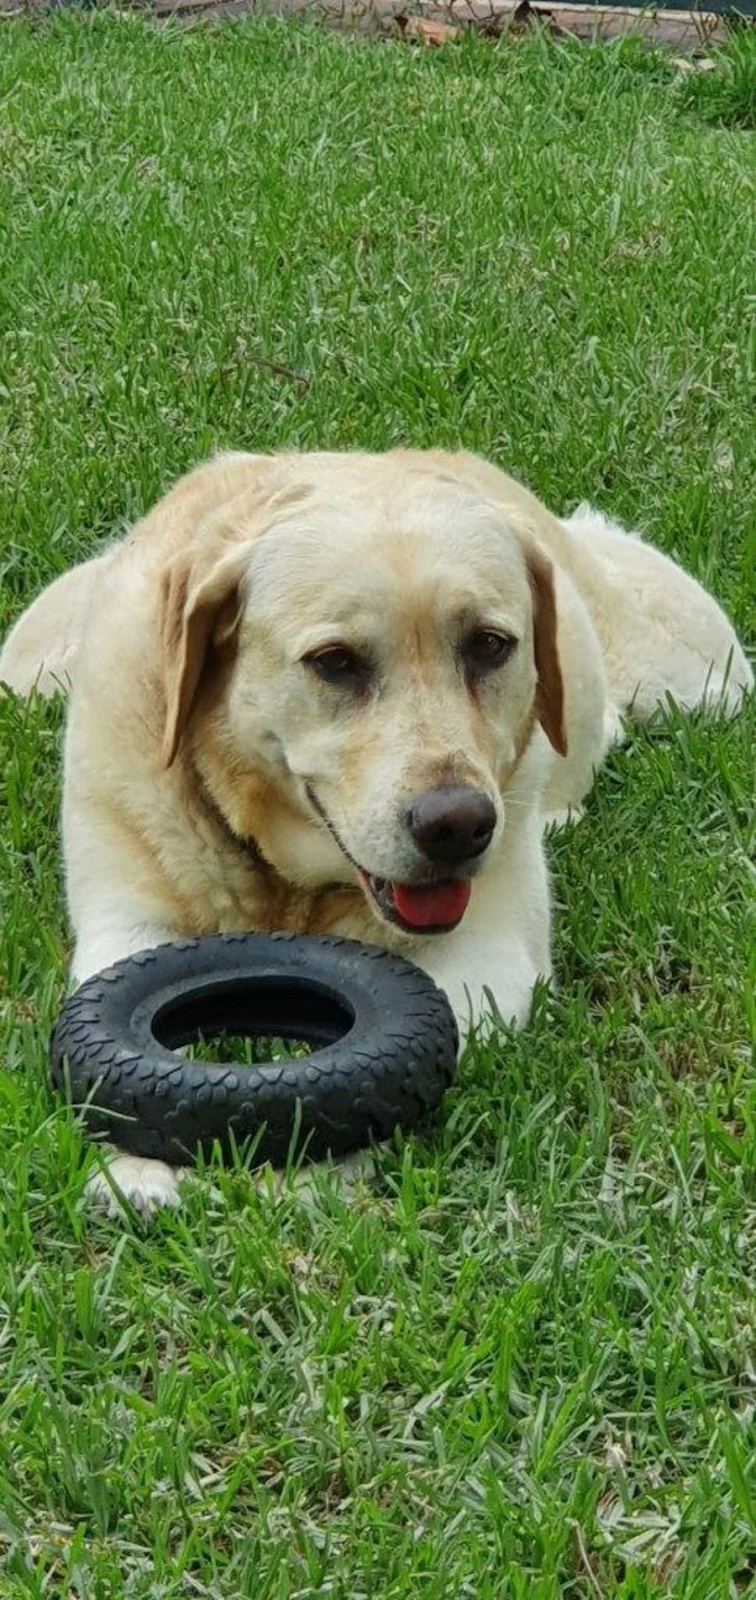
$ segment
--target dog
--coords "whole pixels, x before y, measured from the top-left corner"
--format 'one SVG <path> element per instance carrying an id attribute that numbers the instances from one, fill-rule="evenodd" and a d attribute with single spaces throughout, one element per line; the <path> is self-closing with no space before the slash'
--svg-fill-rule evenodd
<path id="1" fill-rule="evenodd" d="M 622 716 L 644 718 L 669 698 L 734 713 L 754 676 L 730 624 L 714 600 L 670 559 L 585 506 L 562 521 L 501 470 L 469 454 L 405 450 L 384 454 L 223 454 L 189 472 L 125 538 L 53 582 L 15 624 L 0 655 L 0 678 L 16 693 L 70 688 L 63 789 L 63 839 L 68 903 L 75 936 L 72 976 L 76 983 L 132 952 L 186 935 L 273 929 L 345 936 L 395 949 L 420 965 L 446 991 L 463 1029 L 490 1010 L 521 1027 L 528 1018 L 535 983 L 550 976 L 550 907 L 543 832 L 548 821 L 578 813 L 607 749 L 621 736 Z M 94 1182 L 106 1200 L 114 1187 L 139 1208 L 178 1202 L 176 1176 L 165 1164 L 120 1154 Z"/>

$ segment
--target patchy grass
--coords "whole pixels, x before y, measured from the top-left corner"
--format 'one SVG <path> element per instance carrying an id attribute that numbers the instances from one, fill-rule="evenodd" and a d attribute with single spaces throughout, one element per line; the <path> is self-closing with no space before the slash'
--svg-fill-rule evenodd
<path id="1" fill-rule="evenodd" d="M 46 1035 L 63 990 L 66 934 L 60 896 L 57 804 L 60 707 L 0 704 L 2 1152 L 0 1422 L 0 1591 L 4 1597 L 404 1600 L 745 1595 L 755 1591 L 754 1270 L 756 1263 L 756 1100 L 753 1065 L 753 708 L 729 727 L 673 716 L 632 738 L 601 775 L 585 821 L 552 840 L 560 994 L 540 997 L 527 1032 L 470 1045 L 437 1133 L 378 1155 L 376 1181 L 346 1205 L 325 1174 L 309 1207 L 290 1190 L 259 1192 L 244 1172 L 210 1172 L 181 1215 L 123 1229 L 79 1212 L 87 1147 L 45 1086 Z M 2 627 L 44 581 L 144 509 L 177 473 L 216 446 L 464 444 L 498 458 L 560 510 L 586 495 L 645 530 L 714 588 L 744 629 L 754 620 L 754 146 L 749 134 L 702 127 L 682 109 L 664 58 L 634 49 L 466 43 L 434 54 L 357 44 L 272 23 L 186 32 L 100 16 L 4 27 L 0 62 Z"/>
<path id="2" fill-rule="evenodd" d="M 682 79 L 680 91 L 682 103 L 697 112 L 704 120 L 719 126 L 725 126 L 756 129 L 756 31 L 750 26 L 735 32 L 726 43 L 709 58 L 714 64 L 710 70 L 693 70 Z"/>

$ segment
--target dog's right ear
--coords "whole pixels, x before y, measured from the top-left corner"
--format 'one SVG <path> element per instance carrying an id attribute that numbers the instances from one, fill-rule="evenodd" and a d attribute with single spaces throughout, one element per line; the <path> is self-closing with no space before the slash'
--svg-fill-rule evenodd
<path id="1" fill-rule="evenodd" d="M 250 552 L 250 544 L 235 545 L 217 559 L 209 572 L 205 566 L 198 575 L 196 558 L 180 558 L 165 572 L 162 584 L 160 630 L 165 716 L 162 758 L 166 769 L 172 765 L 193 704 L 209 647 L 229 644 L 238 628 L 242 610 L 241 585 Z"/>
<path id="2" fill-rule="evenodd" d="M 180 741 L 192 708 L 209 648 L 230 644 L 239 628 L 244 602 L 243 587 L 252 552 L 258 541 L 310 497 L 313 485 L 297 476 L 291 481 L 289 464 L 271 457 L 255 494 L 245 493 L 206 524 L 197 534 L 195 544 L 166 570 L 161 586 L 160 634 L 165 710 L 162 756 L 166 769 L 174 762 Z"/>

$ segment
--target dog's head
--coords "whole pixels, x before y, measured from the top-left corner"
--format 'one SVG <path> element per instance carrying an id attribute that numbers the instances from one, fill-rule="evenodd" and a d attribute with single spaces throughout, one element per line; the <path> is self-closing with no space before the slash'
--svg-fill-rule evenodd
<path id="1" fill-rule="evenodd" d="M 466 909 L 472 879 L 492 852 L 505 824 L 507 788 L 539 722 L 557 751 L 566 750 L 552 569 L 522 517 L 460 478 L 452 458 L 399 455 L 382 457 L 302 457 L 270 467 L 272 486 L 223 510 L 164 577 L 162 619 L 166 766 L 185 747 L 235 835 L 252 838 L 288 883 L 303 885 L 360 881 L 377 917 L 422 934 L 456 925 Z"/>

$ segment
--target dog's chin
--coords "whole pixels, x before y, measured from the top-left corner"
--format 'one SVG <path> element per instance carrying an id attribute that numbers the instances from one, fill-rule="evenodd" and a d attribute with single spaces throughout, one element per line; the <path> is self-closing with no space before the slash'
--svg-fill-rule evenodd
<path id="1" fill-rule="evenodd" d="M 461 923 L 469 903 L 472 885 L 469 877 L 418 884 L 402 883 L 370 875 L 360 870 L 360 880 L 369 904 L 379 920 L 415 937 L 423 937 L 451 932 Z"/>

